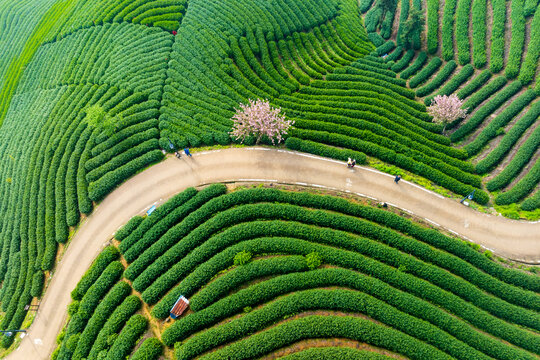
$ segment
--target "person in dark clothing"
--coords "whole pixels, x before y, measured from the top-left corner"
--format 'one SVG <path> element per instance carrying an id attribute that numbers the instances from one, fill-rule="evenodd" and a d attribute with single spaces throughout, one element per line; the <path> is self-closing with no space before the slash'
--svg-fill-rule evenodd
<path id="1" fill-rule="evenodd" d="M 181 157 L 180 153 L 177 151 L 176 150 L 175 155 L 178 159 L 179 158 Z"/>
<path id="2" fill-rule="evenodd" d="M 355 168 L 354 167 L 356 164 L 356 160 L 354 159 L 353 158 L 351 168 Z"/>
<path id="3" fill-rule="evenodd" d="M 401 179 L 401 176 L 400 175 L 396 175 L 395 180 L 394 178 L 394 182 L 397 184 Z"/>
<path id="4" fill-rule="evenodd" d="M 184 152 L 186 155 L 191 157 L 192 155 L 187 147 L 185 149 L 184 147 Z"/>

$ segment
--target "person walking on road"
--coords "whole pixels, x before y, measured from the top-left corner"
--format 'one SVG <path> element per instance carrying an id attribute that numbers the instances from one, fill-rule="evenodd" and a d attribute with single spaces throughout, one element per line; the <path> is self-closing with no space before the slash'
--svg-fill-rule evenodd
<path id="1" fill-rule="evenodd" d="M 192 155 L 187 147 L 185 149 L 184 147 L 184 152 L 186 155 L 191 157 Z"/>
<path id="2" fill-rule="evenodd" d="M 348 168 L 351 168 L 352 166 L 352 160 L 349 156 L 347 163 Z"/>
<path id="3" fill-rule="evenodd" d="M 400 175 L 396 175 L 395 179 L 394 180 L 394 181 L 397 185 L 398 183 L 401 179 L 401 176 Z"/>

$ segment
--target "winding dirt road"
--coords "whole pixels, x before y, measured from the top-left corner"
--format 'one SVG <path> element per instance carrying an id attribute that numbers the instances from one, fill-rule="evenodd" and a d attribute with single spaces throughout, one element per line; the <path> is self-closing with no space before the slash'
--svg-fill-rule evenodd
<path id="1" fill-rule="evenodd" d="M 289 151 L 261 148 L 233 148 L 197 153 L 189 159 L 184 156 L 180 160 L 173 157 L 137 175 L 119 187 L 100 204 L 75 235 L 56 269 L 33 323 L 18 349 L 9 355 L 7 359 L 27 360 L 47 359 L 56 346 L 55 340 L 67 316 L 67 307 L 70 302 L 70 293 L 96 256 L 109 241 L 113 233 L 133 216 L 142 213 L 154 204 L 160 203 L 188 187 L 218 182 L 241 181 L 265 181 L 321 187 L 354 193 L 386 202 L 477 243 L 499 255 L 512 259 L 532 263 L 540 263 L 540 222 L 535 223 L 514 221 L 502 217 L 483 214 L 462 205 L 457 201 L 446 198 L 403 180 L 395 184 L 392 176 L 367 168 L 360 167 L 350 170 L 342 162 Z"/>

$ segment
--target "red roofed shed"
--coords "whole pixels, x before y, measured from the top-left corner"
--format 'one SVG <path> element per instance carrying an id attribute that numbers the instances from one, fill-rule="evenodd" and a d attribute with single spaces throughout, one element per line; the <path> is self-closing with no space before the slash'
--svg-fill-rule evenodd
<path id="1" fill-rule="evenodd" d="M 179 297 L 179 298 L 174 305 L 170 311 L 170 314 L 171 318 L 175 319 L 181 316 L 184 311 L 188 308 L 189 304 L 189 300 L 185 297 L 183 295 Z"/>

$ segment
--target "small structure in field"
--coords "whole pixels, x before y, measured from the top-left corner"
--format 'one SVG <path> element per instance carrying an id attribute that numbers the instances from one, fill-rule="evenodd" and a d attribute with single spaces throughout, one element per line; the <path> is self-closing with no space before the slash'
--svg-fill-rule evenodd
<path id="1" fill-rule="evenodd" d="M 189 304 L 189 300 L 185 297 L 181 295 L 176 302 L 170 311 L 170 316 L 172 319 L 176 319 L 182 315 L 184 311 L 188 308 Z"/>

